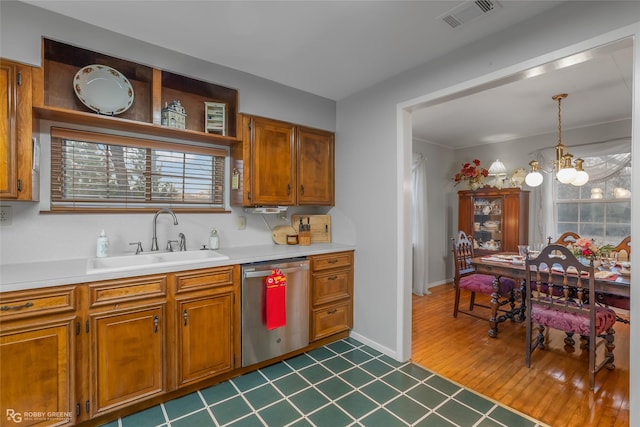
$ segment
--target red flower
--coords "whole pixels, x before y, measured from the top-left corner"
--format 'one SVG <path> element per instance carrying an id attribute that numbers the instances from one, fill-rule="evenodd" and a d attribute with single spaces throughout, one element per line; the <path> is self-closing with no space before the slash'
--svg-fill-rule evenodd
<path id="1" fill-rule="evenodd" d="M 481 184 L 484 177 L 488 177 L 488 170 L 480 166 L 480 160 L 475 159 L 470 163 L 463 163 L 461 168 L 459 172 L 453 178 L 456 184 L 464 180 L 464 181 L 475 182 Z"/>

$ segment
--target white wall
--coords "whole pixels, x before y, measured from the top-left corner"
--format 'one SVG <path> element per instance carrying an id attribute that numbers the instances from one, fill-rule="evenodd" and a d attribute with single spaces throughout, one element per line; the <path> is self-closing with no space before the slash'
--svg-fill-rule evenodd
<path id="1" fill-rule="evenodd" d="M 119 35 L 24 3 L 1 1 L 0 6 L 0 56 L 17 61 L 39 66 L 41 61 L 41 37 L 45 37 L 127 59 L 238 89 L 239 93 L 239 111 L 289 121 L 331 131 L 335 130 L 335 102 L 260 78 Z M 2 202 L 12 207 L 13 225 L 1 227 L 0 264 L 30 261 L 92 256 L 95 252 L 96 237 L 103 227 L 111 240 L 112 255 L 135 250 L 128 242 L 141 241 L 145 250 L 149 250 L 152 231 L 152 214 L 89 215 L 84 214 L 45 214 L 40 211 L 48 209 L 48 198 L 44 197 L 40 203 Z M 209 229 L 214 227 L 220 230 L 221 247 L 272 243 L 269 227 L 288 223 L 273 216 L 247 215 L 247 226 L 245 230 L 237 230 L 236 221 L 238 216 L 245 215 L 241 208 L 233 208 L 229 214 L 178 214 L 179 226 L 174 226 L 162 215 L 158 221 L 158 235 L 160 244 L 182 232 L 187 236 L 188 249 L 196 249 L 207 243 Z M 348 231 L 350 225 L 337 214 L 333 226 L 335 240 L 340 241 L 338 230 L 347 230 L 344 235 L 353 236 Z M 49 158 L 43 155 L 42 162 L 41 187 L 47 195 L 50 182 L 47 165 Z M 40 127 L 44 134 L 38 135 L 44 153 L 48 152 L 50 122 L 43 122 Z M 309 209 L 293 208 L 290 213 L 309 212 Z"/>
<path id="2" fill-rule="evenodd" d="M 411 322 L 406 314 L 410 309 L 410 272 L 405 271 L 404 255 L 410 253 L 409 213 L 397 198 L 397 194 L 405 194 L 409 183 L 408 169 L 411 139 L 406 133 L 405 117 L 396 110 L 440 98 L 573 53 L 593 47 L 597 44 L 640 33 L 640 2 L 567 2 L 549 12 L 501 33 L 479 41 L 439 59 L 394 77 L 337 103 L 337 132 L 342 142 L 335 151 L 342 189 L 336 199 L 346 216 L 359 219 L 354 224 L 358 242 L 355 282 L 355 334 L 369 339 L 401 360 L 409 359 Z M 634 387 L 635 363 L 632 359 L 631 394 L 631 408 L 640 401 L 640 390 Z M 640 160 L 634 155 L 633 181 L 640 182 Z M 640 297 L 632 294 L 632 310 L 640 305 Z M 640 72 L 636 48 L 635 80 Z M 640 224 L 632 227 L 632 234 L 640 235 Z M 639 211 L 640 203 L 636 197 L 633 201 L 634 211 Z M 640 98 L 640 92 L 634 87 L 636 103 Z M 638 151 L 638 142 L 633 140 L 634 151 Z M 634 255 L 636 262 L 640 263 L 640 253 Z M 640 127 L 634 123 L 634 134 Z"/>

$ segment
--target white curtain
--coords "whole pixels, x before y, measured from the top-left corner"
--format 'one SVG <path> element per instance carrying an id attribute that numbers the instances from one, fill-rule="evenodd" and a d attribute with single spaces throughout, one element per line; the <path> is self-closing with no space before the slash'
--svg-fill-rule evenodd
<path id="1" fill-rule="evenodd" d="M 585 169 L 589 175 L 589 182 L 594 183 L 608 179 L 618 173 L 631 162 L 631 141 L 630 137 L 570 146 L 566 149 L 576 158 L 582 158 L 604 156 L 610 156 L 607 162 L 585 164 Z M 556 187 L 553 183 L 554 178 L 552 174 L 545 174 L 544 180 L 541 186 L 531 190 L 532 210 L 537 213 L 533 229 L 533 235 L 528 244 L 534 244 L 546 243 L 547 236 L 555 237 L 555 227 L 556 221 L 554 205 Z M 548 166 L 555 157 L 555 149 L 551 147 L 534 152 L 535 159 L 544 167 Z"/>
<path id="2" fill-rule="evenodd" d="M 413 252 L 412 269 L 413 292 L 418 295 L 425 295 L 427 284 L 428 248 L 426 243 L 427 241 L 427 194 L 426 159 L 421 153 L 414 153 L 412 161 L 412 241 Z"/>

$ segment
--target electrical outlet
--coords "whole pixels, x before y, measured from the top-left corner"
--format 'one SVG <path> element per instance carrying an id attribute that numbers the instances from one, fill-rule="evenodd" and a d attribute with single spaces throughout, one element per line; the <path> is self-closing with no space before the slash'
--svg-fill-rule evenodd
<path id="1" fill-rule="evenodd" d="M 7 225 L 11 225 L 12 223 L 12 207 L 10 206 L 0 206 L 0 225 L 4 226 Z"/>
<path id="2" fill-rule="evenodd" d="M 238 230 L 244 230 L 246 227 L 246 217 L 244 216 L 239 216 L 237 219 L 237 226 Z"/>

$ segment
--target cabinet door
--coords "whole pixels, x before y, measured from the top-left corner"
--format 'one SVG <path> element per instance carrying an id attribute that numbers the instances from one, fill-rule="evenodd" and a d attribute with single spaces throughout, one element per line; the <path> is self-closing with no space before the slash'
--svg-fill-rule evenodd
<path id="1" fill-rule="evenodd" d="M 317 205 L 334 206 L 334 138 L 332 133 L 323 131 L 299 127 L 297 135 L 298 145 L 297 159 L 298 171 L 298 205 Z"/>
<path id="2" fill-rule="evenodd" d="M 250 200 L 253 205 L 296 205 L 295 178 L 295 127 L 291 124 L 260 118 L 254 118 L 251 122 L 251 144 L 252 182 Z"/>
<path id="3" fill-rule="evenodd" d="M 43 321 L 38 319 L 16 330 L 3 324 L 0 340 L 0 377 L 3 420 L 0 425 L 40 426 L 57 425 L 72 425 L 75 419 L 75 411 L 73 407 L 74 336 L 73 331 L 74 318 L 57 321 Z"/>
<path id="4" fill-rule="evenodd" d="M 181 385 L 229 370 L 233 369 L 233 293 L 226 293 L 214 297 L 184 300 L 178 303 L 179 313 L 178 341 L 179 347 L 178 363 L 179 367 L 179 385 Z"/>
<path id="5" fill-rule="evenodd" d="M 92 398 L 91 412 L 92 416 L 121 405 L 134 403 L 136 399 L 145 398 L 162 393 L 165 388 L 164 373 L 165 359 L 164 355 L 165 347 L 164 304 L 155 307 L 115 312 L 106 312 L 91 315 L 92 329 L 91 370 L 93 377 L 91 394 Z"/>
<path id="6" fill-rule="evenodd" d="M 0 149 L 0 199 L 19 200 L 30 200 L 32 196 L 31 185 L 32 152 L 31 139 L 32 124 L 31 107 L 31 68 L 24 65 L 0 59 L 0 118 L 0 132 L 1 136 Z"/>

